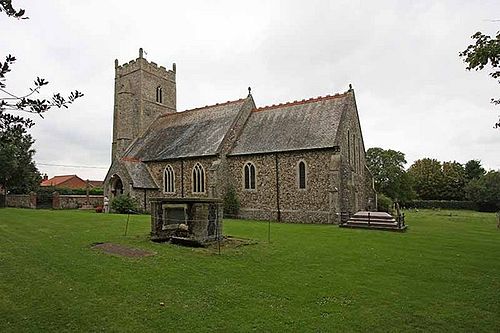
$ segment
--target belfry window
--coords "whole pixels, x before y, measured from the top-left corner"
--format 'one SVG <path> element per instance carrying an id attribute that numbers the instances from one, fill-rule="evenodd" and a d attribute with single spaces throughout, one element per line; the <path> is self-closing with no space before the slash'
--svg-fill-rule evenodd
<path id="1" fill-rule="evenodd" d="M 244 169 L 244 188 L 247 189 L 255 189 L 256 187 L 256 169 L 254 164 L 250 162 L 249 162 L 245 164 Z"/>
<path id="2" fill-rule="evenodd" d="M 167 193 L 174 193 L 175 191 L 175 176 L 174 171 L 171 165 L 167 165 L 164 171 L 164 192 Z"/>
<path id="3" fill-rule="evenodd" d="M 193 193 L 204 193 L 205 191 L 205 177 L 204 170 L 201 164 L 197 162 L 193 169 L 192 180 L 192 185 Z"/>
<path id="4" fill-rule="evenodd" d="M 163 87 L 159 86 L 156 89 L 156 102 L 161 103 L 163 103 L 162 88 Z"/>
<path id="5" fill-rule="evenodd" d="M 306 189 L 306 165 L 304 161 L 300 161 L 298 164 L 298 185 L 299 189 Z"/>

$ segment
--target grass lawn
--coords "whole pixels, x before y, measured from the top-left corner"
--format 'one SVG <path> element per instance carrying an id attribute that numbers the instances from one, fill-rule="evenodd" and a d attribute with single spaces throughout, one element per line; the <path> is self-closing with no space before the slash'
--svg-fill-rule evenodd
<path id="1" fill-rule="evenodd" d="M 406 233 L 343 229 L 329 225 L 271 224 L 271 243 L 267 244 L 267 223 L 232 220 L 225 221 L 224 234 L 256 240 L 257 244 L 225 249 L 220 256 L 213 250 L 152 243 L 148 240 L 149 216 L 131 216 L 128 236 L 123 236 L 126 216 L 97 214 L 92 212 L 7 209 L 0 209 L 0 332 L 67 331 L 162 332 L 239 331 L 339 332 L 349 331 L 397 332 L 401 331 L 500 332 L 500 231 L 496 229 L 495 215 L 463 211 L 424 211 L 407 214 L 409 229 Z M 134 259 L 108 255 L 90 248 L 95 242 L 113 242 L 156 252 L 155 256 Z"/>

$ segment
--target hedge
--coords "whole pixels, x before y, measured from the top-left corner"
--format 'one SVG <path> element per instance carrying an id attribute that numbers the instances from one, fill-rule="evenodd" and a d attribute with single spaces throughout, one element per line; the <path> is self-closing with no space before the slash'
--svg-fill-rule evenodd
<path id="1" fill-rule="evenodd" d="M 432 209 L 437 209 L 435 208 L 444 209 L 454 209 L 473 210 L 477 210 L 478 208 L 477 204 L 471 201 L 442 200 L 414 200 L 409 202 L 408 202 L 403 205 L 407 208 Z"/>

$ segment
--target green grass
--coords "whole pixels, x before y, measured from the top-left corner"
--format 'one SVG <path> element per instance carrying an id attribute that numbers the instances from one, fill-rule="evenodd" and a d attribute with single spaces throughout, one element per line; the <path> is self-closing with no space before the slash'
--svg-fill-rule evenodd
<path id="1" fill-rule="evenodd" d="M 223 250 L 220 256 L 214 250 L 189 248 L 148 242 L 149 216 L 132 216 L 128 236 L 123 236 L 126 216 L 97 214 L 91 212 L 2 209 L 0 213 L 0 332 L 74 331 L 141 332 L 259 331 L 317 332 L 348 331 L 397 332 L 402 331 L 500 332 L 500 231 L 496 229 L 495 215 L 462 211 L 424 211 L 406 214 L 410 230 L 406 233 L 343 229 L 327 225 L 271 224 L 271 243 L 267 244 L 267 223 L 231 220 L 225 222 L 225 234 L 257 240 L 257 244 Z M 156 252 L 156 256 L 132 259 L 103 254 L 90 248 L 94 242 L 114 242 Z"/>

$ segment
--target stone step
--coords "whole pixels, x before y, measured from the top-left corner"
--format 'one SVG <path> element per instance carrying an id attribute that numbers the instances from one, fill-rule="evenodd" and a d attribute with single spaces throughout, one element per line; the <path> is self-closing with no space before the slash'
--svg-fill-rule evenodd
<path id="1" fill-rule="evenodd" d="M 348 220 L 349 221 L 358 222 L 367 222 L 368 224 L 368 220 L 371 223 L 396 223 L 398 222 L 394 219 L 389 219 L 385 220 L 381 219 L 373 219 L 357 218 L 353 217 Z"/>
<path id="2" fill-rule="evenodd" d="M 366 224 L 352 223 L 346 223 L 344 224 L 340 224 L 339 227 L 346 228 L 358 228 L 365 229 L 382 230 L 393 231 L 402 232 L 406 231 L 407 227 L 406 225 L 399 227 L 396 225 L 375 225 L 371 224 L 371 225 Z"/>

